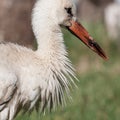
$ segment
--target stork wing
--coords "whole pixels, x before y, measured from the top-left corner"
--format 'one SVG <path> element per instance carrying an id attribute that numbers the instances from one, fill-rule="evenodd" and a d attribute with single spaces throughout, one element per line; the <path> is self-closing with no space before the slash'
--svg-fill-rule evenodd
<path id="1" fill-rule="evenodd" d="M 10 100 L 11 100 L 15 92 L 17 87 L 16 86 L 16 81 L 15 77 L 12 76 L 12 77 L 8 75 L 7 78 L 9 79 L 5 80 L 4 78 L 6 78 L 5 73 L 4 76 L 5 76 L 3 79 L 3 74 L 0 74 L 0 111 L 2 111 Z M 14 78 L 12 81 L 11 78 Z"/>

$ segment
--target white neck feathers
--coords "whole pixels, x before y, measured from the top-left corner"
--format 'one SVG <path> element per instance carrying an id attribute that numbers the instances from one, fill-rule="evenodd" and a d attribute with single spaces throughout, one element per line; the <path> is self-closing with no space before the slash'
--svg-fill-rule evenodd
<path id="1" fill-rule="evenodd" d="M 50 17 L 49 12 L 49 11 L 51 9 L 45 8 L 43 8 L 47 6 L 43 5 L 45 0 L 40 0 L 42 1 L 38 1 L 33 11 L 32 22 L 33 30 L 37 40 L 38 46 L 38 48 L 36 52 L 38 54 L 43 58 L 48 60 L 50 64 L 49 67 L 50 71 L 49 69 L 48 73 L 50 77 L 48 81 L 49 84 L 46 91 L 49 93 L 47 94 L 51 93 L 51 95 L 46 95 L 50 97 L 43 96 L 43 98 L 49 99 L 49 100 L 48 104 L 49 108 L 51 106 L 55 107 L 57 105 L 61 103 L 62 105 L 64 101 L 64 98 L 63 91 L 66 91 L 68 97 L 69 95 L 69 87 L 71 87 L 71 83 L 75 84 L 74 83 L 72 79 L 73 77 L 75 78 L 73 70 L 71 63 L 67 57 L 67 53 L 64 44 L 63 37 L 60 26 L 55 23 L 53 19 L 53 18 Z M 45 104 L 43 101 L 43 108 L 41 109 L 44 109 Z M 43 4 L 40 3 L 43 2 Z M 52 104 L 53 105 L 49 105 L 50 104 Z M 56 103 L 54 104 L 52 103 Z"/>

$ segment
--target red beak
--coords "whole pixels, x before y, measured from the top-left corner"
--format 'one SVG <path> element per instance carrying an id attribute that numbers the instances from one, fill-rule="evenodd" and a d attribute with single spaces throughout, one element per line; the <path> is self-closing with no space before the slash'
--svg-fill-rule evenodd
<path id="1" fill-rule="evenodd" d="M 86 30 L 81 24 L 76 21 L 73 21 L 72 19 L 71 24 L 72 24 L 71 27 L 68 27 L 68 30 L 78 38 L 86 45 L 92 50 L 95 52 L 104 59 L 107 60 L 108 59 L 105 53 L 102 49 L 94 40 L 89 34 Z"/>

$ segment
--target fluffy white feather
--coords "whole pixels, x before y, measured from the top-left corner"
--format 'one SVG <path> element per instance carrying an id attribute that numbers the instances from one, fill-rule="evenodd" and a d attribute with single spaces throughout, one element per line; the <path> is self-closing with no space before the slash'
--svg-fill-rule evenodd
<path id="1" fill-rule="evenodd" d="M 32 24 L 34 33 L 37 40 L 38 46 L 38 50 L 34 51 L 25 47 L 10 43 L 1 43 L 0 46 L 0 120 L 12 120 L 21 109 L 28 110 L 34 109 L 34 105 L 38 109 L 40 107 L 42 112 L 46 107 L 49 109 L 53 108 L 55 109 L 57 105 L 65 103 L 64 92 L 66 92 L 67 96 L 70 97 L 70 93 L 69 89 L 74 82 L 71 78 L 75 77 L 71 63 L 68 59 L 66 49 L 64 45 L 63 37 L 60 26 L 61 25 L 69 24 L 67 14 L 64 9 L 66 7 L 72 7 L 74 6 L 70 0 L 38 0 L 35 5 L 33 12 L 32 19 Z"/>

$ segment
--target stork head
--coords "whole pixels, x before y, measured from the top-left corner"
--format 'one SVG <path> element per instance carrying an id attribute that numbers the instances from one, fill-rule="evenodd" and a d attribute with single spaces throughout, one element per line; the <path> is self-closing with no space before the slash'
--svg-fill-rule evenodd
<path id="1" fill-rule="evenodd" d="M 76 15 L 76 7 L 74 3 L 74 0 L 38 0 L 38 3 L 35 5 L 40 7 L 35 7 L 37 11 L 37 12 L 42 15 L 40 15 L 41 17 L 39 20 L 43 17 L 46 16 L 49 20 L 53 22 L 52 24 L 54 24 L 58 26 L 64 26 L 66 28 L 73 34 L 77 37 L 86 45 L 92 50 L 95 52 L 104 59 L 107 59 L 107 57 L 102 49 L 94 40 L 88 33 L 84 27 L 79 23 L 78 23 Z M 37 19 L 34 19 L 34 22 L 36 22 L 35 20 Z M 44 22 L 46 22 L 45 19 L 44 20 L 43 18 Z"/>
<path id="2" fill-rule="evenodd" d="M 76 15 L 76 7 L 73 0 L 55 0 L 56 3 L 55 4 L 53 15 L 55 20 L 60 26 L 64 26 L 72 33 L 77 37 L 86 45 L 92 50 L 95 52 L 104 59 L 107 59 L 107 57 L 102 49 L 94 40 L 88 33 L 84 27 L 79 23 L 78 23 Z"/>
<path id="3" fill-rule="evenodd" d="M 61 26 L 65 26 L 70 27 L 71 25 L 71 21 L 72 19 L 76 19 L 76 9 L 75 5 L 72 0 L 52 0 L 56 2 L 54 2 L 54 7 L 50 9 L 53 9 L 52 14 L 53 17 L 55 22 L 59 25 Z"/>

